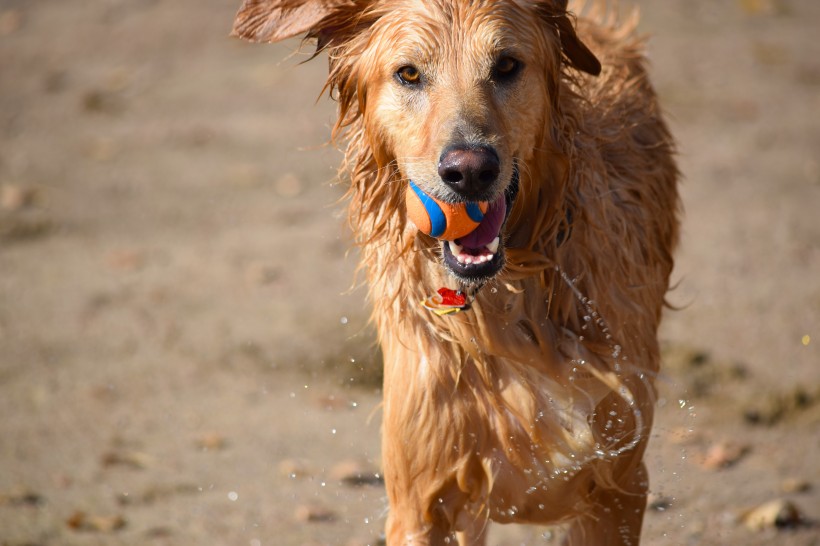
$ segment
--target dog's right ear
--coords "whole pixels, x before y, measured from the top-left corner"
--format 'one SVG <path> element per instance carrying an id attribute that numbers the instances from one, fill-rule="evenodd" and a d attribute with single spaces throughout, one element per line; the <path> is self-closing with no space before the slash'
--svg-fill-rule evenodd
<path id="1" fill-rule="evenodd" d="M 319 50 L 323 47 L 328 29 L 323 26 L 323 22 L 346 9 L 353 10 L 356 3 L 352 0 L 244 0 L 235 18 L 231 35 L 252 41 L 270 43 L 305 34 L 319 39 Z"/>

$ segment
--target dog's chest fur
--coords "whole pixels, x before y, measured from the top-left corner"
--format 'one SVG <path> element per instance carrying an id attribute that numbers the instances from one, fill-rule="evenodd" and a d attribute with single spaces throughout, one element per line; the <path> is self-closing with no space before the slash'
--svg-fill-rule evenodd
<path id="1" fill-rule="evenodd" d="M 495 521 L 553 521 L 581 510 L 594 467 L 601 463 L 600 453 L 605 449 L 601 433 L 593 428 L 592 414 L 611 390 L 587 369 L 594 359 L 576 339 L 559 342 L 549 321 L 524 329 L 516 322 L 505 322 L 496 306 L 510 307 L 529 294 L 511 292 L 499 284 L 480 299 L 470 315 L 444 317 L 426 316 L 427 325 L 404 338 L 395 328 L 383 330 L 382 342 L 385 360 L 385 432 L 391 439 L 385 443 L 385 457 L 397 457 L 396 450 L 405 450 L 409 472 L 390 480 L 391 486 L 400 488 L 434 510 L 449 512 L 466 503 L 473 513 L 486 513 Z M 504 355 L 490 353 L 488 346 L 509 348 Z M 404 308 L 405 312 L 414 316 L 418 310 Z M 404 325 L 419 324 L 415 317 Z M 466 344 L 457 340 L 464 335 Z"/>

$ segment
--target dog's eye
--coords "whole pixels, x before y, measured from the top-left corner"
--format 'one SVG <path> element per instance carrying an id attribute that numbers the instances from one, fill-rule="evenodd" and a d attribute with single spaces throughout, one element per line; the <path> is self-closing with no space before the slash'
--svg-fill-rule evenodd
<path id="1" fill-rule="evenodd" d="M 409 65 L 400 68 L 396 73 L 396 77 L 399 81 L 401 83 L 405 85 L 416 85 L 420 83 L 421 79 L 421 73 L 416 67 Z"/>
<path id="2" fill-rule="evenodd" d="M 496 82 L 503 83 L 511 81 L 519 72 L 522 65 L 517 59 L 507 56 L 502 56 L 497 61 L 493 69 L 492 77 Z"/>

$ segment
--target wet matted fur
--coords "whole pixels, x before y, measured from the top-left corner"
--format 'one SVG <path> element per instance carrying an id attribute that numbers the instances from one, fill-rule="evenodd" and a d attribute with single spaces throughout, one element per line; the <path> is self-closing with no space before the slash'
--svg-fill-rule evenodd
<path id="1" fill-rule="evenodd" d="M 606 5 L 578 6 L 578 18 L 564 0 L 246 0 L 236 17 L 234 34 L 265 43 L 303 34 L 329 55 L 330 67 L 326 88 L 340 105 L 333 136 L 348 142 L 344 170 L 349 179 L 350 221 L 360 245 L 384 360 L 383 466 L 390 507 L 386 529 L 388 544 L 483 544 L 488 522 L 568 523 L 568 544 L 638 544 L 648 483 L 642 460 L 651 427 L 659 356 L 657 333 L 678 235 L 678 198 L 674 146 L 646 74 L 642 40 L 634 35 L 635 17 L 623 23 Z M 508 216 L 500 231 L 500 247 L 483 267 L 455 264 L 450 246 L 420 233 L 408 220 L 403 200 L 409 179 L 443 200 L 506 199 Z M 443 157 L 454 147 L 494 163 L 494 175 L 479 187 L 457 187 L 442 174 Z M 441 286 L 461 288 L 475 299 L 470 310 L 438 318 L 418 303 Z"/>

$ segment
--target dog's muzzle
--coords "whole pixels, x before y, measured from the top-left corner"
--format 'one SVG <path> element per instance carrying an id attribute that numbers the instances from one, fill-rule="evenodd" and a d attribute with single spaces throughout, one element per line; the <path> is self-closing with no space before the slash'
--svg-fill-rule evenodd
<path id="1" fill-rule="evenodd" d="M 512 177 L 504 192 L 493 201 L 480 224 L 470 233 L 452 241 L 442 241 L 442 259 L 445 266 L 462 284 L 475 288 L 480 286 L 501 272 L 505 263 L 505 239 L 503 230 L 519 190 L 519 171 L 517 165 L 514 165 Z"/>

